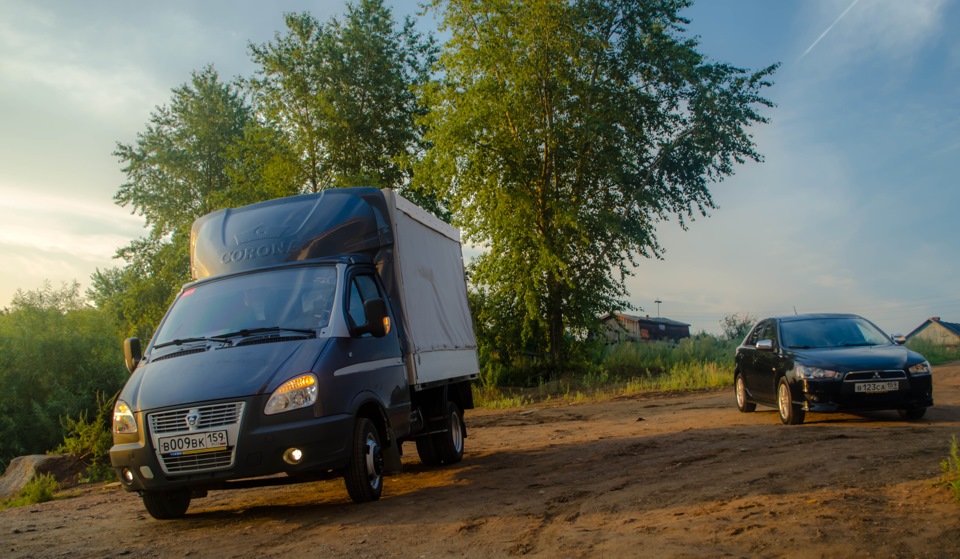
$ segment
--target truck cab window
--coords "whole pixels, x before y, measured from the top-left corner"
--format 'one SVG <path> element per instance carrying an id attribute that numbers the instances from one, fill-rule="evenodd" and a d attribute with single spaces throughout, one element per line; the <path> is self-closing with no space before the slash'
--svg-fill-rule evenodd
<path id="1" fill-rule="evenodd" d="M 354 276 L 350 283 L 349 305 L 347 311 L 353 326 L 363 326 L 367 321 L 364 309 L 364 302 L 373 299 L 382 297 L 380 293 L 373 275 L 367 274 Z M 370 336 L 370 334 L 365 334 L 365 336 Z"/>

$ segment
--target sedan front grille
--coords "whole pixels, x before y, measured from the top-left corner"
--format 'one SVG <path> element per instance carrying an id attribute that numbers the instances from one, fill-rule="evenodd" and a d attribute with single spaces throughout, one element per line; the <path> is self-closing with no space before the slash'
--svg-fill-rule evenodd
<path id="1" fill-rule="evenodd" d="M 879 381 L 906 379 L 906 373 L 902 370 L 881 370 L 877 371 L 860 371 L 847 373 L 844 379 L 846 382 Z"/>

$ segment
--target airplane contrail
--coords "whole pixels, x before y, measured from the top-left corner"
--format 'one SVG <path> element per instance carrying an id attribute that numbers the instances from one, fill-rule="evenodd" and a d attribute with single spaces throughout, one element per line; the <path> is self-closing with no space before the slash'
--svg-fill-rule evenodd
<path id="1" fill-rule="evenodd" d="M 801 55 L 798 59 L 798 61 L 803 59 L 841 20 L 860 0 L 854 0 L 836 19 L 833 23 L 824 30 L 821 34 Z"/>

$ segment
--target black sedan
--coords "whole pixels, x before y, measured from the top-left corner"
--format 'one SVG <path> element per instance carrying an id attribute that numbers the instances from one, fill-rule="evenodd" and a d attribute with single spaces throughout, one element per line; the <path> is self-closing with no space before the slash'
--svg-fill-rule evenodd
<path id="1" fill-rule="evenodd" d="M 807 412 L 898 410 L 903 419 L 919 419 L 933 403 L 931 366 L 921 355 L 895 343 L 880 329 L 864 318 L 850 314 L 810 314 L 769 318 L 759 321 L 736 350 L 734 381 L 737 405 L 741 412 L 753 412 L 758 404 L 777 407 L 783 424 L 801 424 Z"/>

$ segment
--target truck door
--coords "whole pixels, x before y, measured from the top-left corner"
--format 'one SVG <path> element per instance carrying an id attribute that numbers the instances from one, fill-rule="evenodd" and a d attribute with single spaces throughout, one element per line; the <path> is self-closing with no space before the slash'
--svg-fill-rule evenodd
<path id="1" fill-rule="evenodd" d="M 406 371 L 403 363 L 395 317 L 391 311 L 389 330 L 386 335 L 379 338 L 368 332 L 360 334 L 355 333 L 345 343 L 350 362 L 350 370 L 354 372 L 359 387 L 377 393 L 381 401 L 387 408 L 388 414 L 401 418 L 400 422 L 409 421 L 409 392 L 406 388 Z M 385 293 L 373 270 L 359 270 L 347 276 L 345 299 L 346 305 L 344 310 L 350 330 L 354 332 L 355 328 L 366 324 L 368 320 L 364 310 L 364 303 L 369 300 L 378 298 L 387 300 Z"/>

